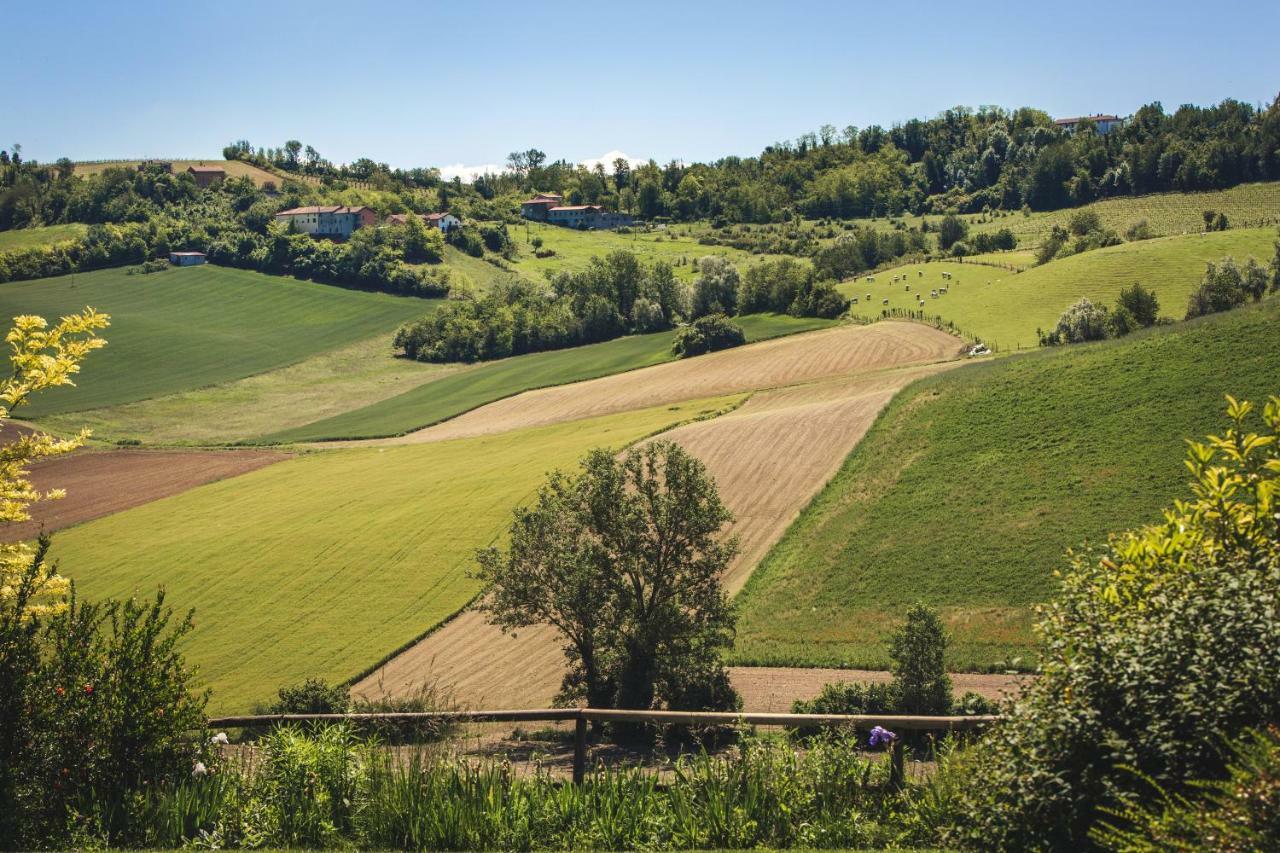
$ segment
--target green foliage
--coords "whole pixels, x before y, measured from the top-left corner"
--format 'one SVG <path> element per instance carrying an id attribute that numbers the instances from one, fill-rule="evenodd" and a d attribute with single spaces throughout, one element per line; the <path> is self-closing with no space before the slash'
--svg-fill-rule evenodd
<path id="1" fill-rule="evenodd" d="M 1280 809 L 1276 808 L 1280 792 L 1280 731 L 1273 727 L 1263 731 L 1252 731 L 1232 740 L 1225 778 L 1195 779 L 1188 784 L 1186 793 L 1168 794 L 1160 784 L 1148 779 L 1157 796 L 1127 796 L 1123 807 L 1109 812 L 1112 818 L 1097 827 L 1092 837 L 1105 849 L 1135 853 L 1160 853 L 1177 850 L 1186 853 L 1210 849 L 1227 853 L 1250 853 L 1274 848 L 1280 840 Z"/>
<path id="2" fill-rule="evenodd" d="M 1187 319 L 1233 309 L 1251 300 L 1258 301 L 1267 290 L 1267 271 L 1252 257 L 1241 268 L 1232 257 L 1227 257 L 1217 264 L 1209 263 L 1200 286 L 1189 298 L 1186 315 Z"/>
<path id="3" fill-rule="evenodd" d="M 506 554 L 493 547 L 479 552 L 476 576 L 484 586 L 480 605 L 491 621 L 507 632 L 534 625 L 550 625 L 564 642 L 568 666 L 560 694 L 563 701 L 584 699 L 590 708 L 650 708 L 656 705 L 685 710 L 733 709 L 740 703 L 724 672 L 719 653 L 732 643 L 734 616 L 718 577 L 737 551 L 736 539 L 721 543 L 716 536 L 730 518 L 702 464 L 671 442 L 653 442 L 617 460 L 610 451 L 596 450 L 583 459 L 581 473 L 573 477 L 556 471 L 539 490 L 531 507 L 517 509 L 509 530 L 510 544 Z"/>
<path id="4" fill-rule="evenodd" d="M 739 295 L 739 275 L 735 267 L 725 259 L 717 256 L 708 256 L 698 260 L 698 276 L 694 279 L 690 308 L 690 316 L 695 319 L 712 314 L 730 315 L 737 312 Z"/>
<path id="5" fill-rule="evenodd" d="M 938 234 L 939 248 L 944 251 L 948 250 L 956 243 L 964 239 L 968 233 L 968 228 L 964 221 L 954 214 L 948 214 L 941 221 L 938 227 Z"/>
<path id="6" fill-rule="evenodd" d="M 944 657 L 948 639 L 938 613 L 922 604 L 917 604 L 907 611 L 906 622 L 890 638 L 889 649 L 898 708 L 902 713 L 921 715 L 945 715 L 952 707 L 951 681 L 946 672 Z"/>
<path id="7" fill-rule="evenodd" d="M 1001 251 L 1009 251 L 1015 249 L 1019 243 L 1015 234 L 1009 228 L 1002 228 L 994 232 L 982 232 L 972 235 L 969 241 L 975 253 L 985 253 Z"/>
<path id="8" fill-rule="evenodd" d="M 747 341 L 742 328 L 721 314 L 712 314 L 701 317 L 678 330 L 672 343 L 671 352 L 681 359 L 741 345 Z"/>
<path id="9" fill-rule="evenodd" d="M 1274 722 L 1280 714 L 1280 514 L 1274 511 L 1280 491 L 1280 397 L 1272 397 L 1256 421 L 1250 404 L 1229 399 L 1227 428 L 1218 436 L 1190 443 L 1186 463 L 1192 474 L 1191 494 L 1165 511 L 1163 522 L 1113 536 L 1104 550 L 1073 554 L 1058 597 L 1045 608 L 1038 630 L 1044 641 L 1041 672 L 977 748 L 971 764 L 972 782 L 959 796 L 955 837 L 987 849 L 1080 848 L 1105 808 L 1115 809 L 1142 793 L 1150 778 L 1175 795 L 1196 779 L 1221 779 L 1228 771 L 1221 745 L 1223 735 Z"/>
<path id="10" fill-rule="evenodd" d="M 789 258 L 782 258 L 771 261 L 765 261 L 748 268 L 742 279 L 739 289 L 739 311 L 744 314 L 768 311 L 802 316 L 837 317 L 847 309 L 847 301 L 835 290 L 831 280 L 819 280 L 813 268 Z"/>
<path id="11" fill-rule="evenodd" d="M 1042 346 L 1047 346 L 1103 340 L 1108 337 L 1109 329 L 1108 313 L 1105 306 L 1095 305 L 1087 298 L 1082 298 L 1061 315 L 1055 328 L 1047 334 L 1042 334 L 1040 342 Z"/>
<path id="12" fill-rule="evenodd" d="M 1140 284 L 1135 282 L 1132 286 L 1121 290 L 1115 308 L 1116 313 L 1125 312 L 1141 327 L 1150 327 L 1158 321 L 1159 302 L 1155 293 L 1145 288 Z"/>
<path id="13" fill-rule="evenodd" d="M 1145 217 L 1136 221 L 1127 228 L 1124 234 L 1126 240 L 1133 242 L 1143 240 L 1150 239 L 1154 236 L 1149 222 Z"/>
<path id="14" fill-rule="evenodd" d="M 868 228 L 856 228 L 838 236 L 832 243 L 819 249 L 813 256 L 814 269 L 819 279 L 833 279 L 839 281 L 911 253 L 923 253 L 928 247 L 927 236 L 920 230 L 883 232 Z"/>
<path id="15" fill-rule="evenodd" d="M 351 704 L 348 689 L 341 685 L 330 685 L 323 679 L 309 678 L 298 684 L 279 688 L 277 700 L 261 712 L 271 714 L 340 714 L 348 711 Z"/>

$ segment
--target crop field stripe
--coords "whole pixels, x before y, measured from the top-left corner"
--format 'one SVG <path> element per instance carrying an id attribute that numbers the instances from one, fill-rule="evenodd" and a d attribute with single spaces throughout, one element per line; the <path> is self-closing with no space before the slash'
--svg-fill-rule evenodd
<path id="1" fill-rule="evenodd" d="M 664 407 L 495 436 L 414 447 L 316 452 L 84 524 L 59 534 L 53 547 L 63 569 L 87 598 L 143 594 L 163 584 L 175 606 L 196 608 L 196 627 L 187 644 L 187 655 L 215 691 L 215 710 L 241 710 L 270 696 L 276 687 L 312 676 L 344 681 L 464 606 L 478 589 L 467 573 L 475 550 L 500 538 L 514 506 L 528 497 L 551 469 L 571 467 L 590 447 L 619 448 L 664 428 L 732 406 L 737 396 Z"/>
<path id="2" fill-rule="evenodd" d="M 581 347 L 528 354 L 473 367 L 454 376 L 446 377 L 374 404 L 300 427 L 273 433 L 253 442 L 265 444 L 368 439 L 403 435 L 458 416 L 485 405 L 526 391 L 557 386 L 638 369 L 674 360 L 670 350 L 673 332 L 664 332 L 645 335 L 635 335 Z M 754 315 L 736 318 L 752 342 L 834 326 L 835 322 L 813 318 L 794 318 L 783 315 Z"/>
<path id="3" fill-rule="evenodd" d="M 52 319 L 91 306 L 112 315 L 112 326 L 103 333 L 109 345 L 90 356 L 77 380 L 78 387 L 54 389 L 21 410 L 27 418 L 115 405 L 238 379 L 291 364 L 317 353 L 346 345 L 380 331 L 389 335 L 399 323 L 432 310 L 433 301 L 363 292 L 234 269 L 206 265 L 132 276 L 122 268 L 0 285 L 0 315 L 37 314 Z"/>

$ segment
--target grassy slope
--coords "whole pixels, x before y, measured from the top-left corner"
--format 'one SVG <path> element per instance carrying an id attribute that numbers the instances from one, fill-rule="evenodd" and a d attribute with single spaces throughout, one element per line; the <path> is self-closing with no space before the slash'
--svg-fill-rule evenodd
<path id="1" fill-rule="evenodd" d="M 1160 509 L 1184 492 L 1183 440 L 1220 429 L 1224 393 L 1257 401 L 1280 391 L 1275 348 L 1280 338 L 1280 300 L 1111 342 L 1050 350 L 990 361 L 919 381 L 897 397 L 826 489 L 814 500 L 753 575 L 739 599 L 742 609 L 735 658 L 738 662 L 885 667 L 884 638 L 908 605 L 920 600 L 941 608 L 955 636 L 952 665 L 961 669 L 986 667 L 1030 649 L 1030 608 L 1053 593 L 1052 571 L 1064 565 L 1064 549 L 1104 538 L 1108 532 L 1158 520 Z"/>
<path id="2" fill-rule="evenodd" d="M 719 410 L 741 396 L 689 403 L 494 436 L 411 447 L 318 452 L 60 532 L 53 548 L 64 570 L 88 599 L 144 593 L 164 584 L 175 608 L 196 607 L 196 628 L 185 649 L 215 691 L 214 710 L 233 711 L 270 696 L 277 686 L 313 676 L 339 681 L 354 675 L 460 609 L 477 590 L 466 574 L 475 549 L 493 542 L 504 528 L 513 506 L 528 497 L 551 469 L 571 466 L 589 447 L 619 447 L 678 422 Z"/>
<path id="3" fill-rule="evenodd" d="M 105 333 L 109 346 L 90 356 L 79 380 L 80 388 L 55 389 L 21 411 L 27 417 L 104 407 L 235 379 L 289 364 L 323 351 L 346 345 L 380 332 L 390 333 L 399 323 L 422 314 L 430 301 L 354 291 L 245 271 L 208 265 L 134 276 L 117 269 L 0 285 L 0 317 L 32 312 L 52 319 L 90 305 L 112 315 L 112 325 Z"/>
<path id="4" fill-rule="evenodd" d="M 514 271 L 504 270 L 485 260 L 472 257 L 452 246 L 446 245 L 444 264 L 459 278 L 454 284 L 460 284 L 480 290 L 487 290 L 506 279 L 520 278 Z"/>
<path id="5" fill-rule="evenodd" d="M 1036 347 L 1036 328 L 1051 329 L 1062 312 L 1082 296 L 1111 307 L 1121 288 L 1138 281 L 1155 292 L 1161 301 L 1161 315 L 1182 319 L 1189 294 L 1199 285 L 1206 263 L 1233 254 L 1239 261 L 1253 255 L 1266 264 L 1273 257 L 1276 232 L 1271 228 L 1233 230 L 1128 243 L 1076 255 L 1016 274 L 989 266 L 948 262 L 913 264 L 878 273 L 870 284 L 864 277 L 842 283 L 838 289 L 847 296 L 857 296 L 861 302 L 852 309 L 863 316 L 880 316 L 883 298 L 889 298 L 891 307 L 916 310 L 916 294 L 925 291 L 925 313 L 938 315 L 1004 349 Z M 928 290 L 948 284 L 949 293 L 934 300 L 928 296 Z M 891 284 L 892 277 L 905 274 L 912 292 L 905 291 L 903 283 Z M 952 282 L 943 281 L 942 271 L 952 272 Z"/>
<path id="6" fill-rule="evenodd" d="M 207 160 L 172 160 L 174 174 L 186 171 L 190 166 L 207 166 L 223 168 L 229 177 L 248 176 L 259 186 L 269 182 L 274 182 L 278 188 L 284 179 L 280 176 L 251 164 L 240 161 L 230 161 L 219 159 L 209 159 Z M 82 176 L 98 173 L 109 168 L 134 168 L 141 160 L 117 162 L 96 162 L 76 163 L 75 173 Z"/>
<path id="7" fill-rule="evenodd" d="M 541 280 L 565 269 L 576 271 L 585 267 L 592 257 L 602 256 L 619 249 L 631 251 L 647 262 L 662 260 L 672 264 L 678 277 L 690 280 L 695 274 L 694 262 L 701 257 L 716 255 L 725 257 L 740 267 L 758 259 L 746 252 L 729 247 L 701 245 L 688 237 L 675 237 L 670 231 L 624 234 L 608 231 L 582 231 L 538 223 L 526 223 L 509 227 L 511 237 L 519 247 L 521 256 L 511 265 L 518 273 L 535 280 Z M 536 258 L 531 244 L 526 242 L 526 237 L 542 237 L 544 249 L 555 250 L 556 255 L 543 259 Z"/>
<path id="8" fill-rule="evenodd" d="M 11 251 L 78 239 L 84 235 L 88 227 L 80 223 L 66 224 L 28 228 L 5 231 L 0 231 L 0 252 Z"/>
<path id="9" fill-rule="evenodd" d="M 419 363 L 395 356 L 389 334 L 385 331 L 354 344 L 314 355 L 294 364 L 228 382 L 115 406 L 42 417 L 41 425 L 56 432 L 71 433 L 85 427 L 92 429 L 95 441 L 138 440 L 145 444 L 180 445 L 225 444 L 252 440 L 264 434 L 309 423 L 314 420 L 372 404 L 466 368 L 462 366 Z"/>
<path id="10" fill-rule="evenodd" d="M 483 365 L 418 387 L 372 405 L 303 426 L 266 435 L 262 440 L 273 443 L 375 437 L 401 434 L 439 422 L 498 399 L 531 389 L 569 383 L 644 367 L 671 360 L 672 331 L 645 335 L 630 336 L 594 345 L 525 355 Z M 736 318 L 751 341 L 830 326 L 832 321 L 776 315 L 753 315 Z"/>

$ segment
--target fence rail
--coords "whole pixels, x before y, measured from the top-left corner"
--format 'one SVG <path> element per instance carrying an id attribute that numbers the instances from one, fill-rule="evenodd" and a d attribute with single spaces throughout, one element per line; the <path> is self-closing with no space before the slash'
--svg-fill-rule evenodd
<path id="1" fill-rule="evenodd" d="M 996 722 L 998 716 L 955 716 L 867 715 L 707 712 L 574 708 L 461 711 L 362 713 L 340 714 L 285 714 L 230 716 L 208 719 L 209 728 L 250 728 L 287 723 L 322 722 L 383 722 L 402 723 L 425 722 L 575 722 L 573 782 L 580 785 L 585 778 L 587 747 L 587 725 L 592 722 L 631 722 L 673 725 L 748 725 L 799 727 L 876 726 L 904 732 L 972 731 Z M 898 737 L 891 747 L 891 783 L 898 788 L 905 784 L 904 741 Z"/>

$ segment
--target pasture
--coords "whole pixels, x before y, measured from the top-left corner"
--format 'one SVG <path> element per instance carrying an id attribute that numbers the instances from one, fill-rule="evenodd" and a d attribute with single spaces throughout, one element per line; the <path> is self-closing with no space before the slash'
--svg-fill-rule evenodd
<path id="1" fill-rule="evenodd" d="M 1137 281 L 1155 292 L 1160 301 L 1160 316 L 1182 319 L 1188 298 L 1201 281 L 1206 263 L 1230 255 L 1241 261 L 1252 256 L 1267 264 L 1274 255 L 1275 228 L 1258 228 L 1163 238 L 1122 244 L 1075 255 L 1018 273 L 988 266 L 947 261 L 906 265 L 874 273 L 874 282 L 868 282 L 865 275 L 839 284 L 842 295 L 860 298 L 852 313 L 867 317 L 878 317 L 883 309 L 920 310 L 931 316 L 935 314 L 1004 351 L 1037 347 L 1036 329 L 1052 329 L 1061 313 L 1082 296 L 1111 307 L 1121 289 Z M 931 299 L 930 290 L 945 286 L 949 293 Z M 924 307 L 918 307 L 917 294 L 924 296 Z"/>
<path id="2" fill-rule="evenodd" d="M 678 278 L 690 281 L 696 274 L 695 262 L 700 258 L 713 255 L 727 258 L 741 269 L 744 265 L 767 256 L 756 256 L 730 247 L 702 245 L 686 236 L 677 236 L 671 228 L 649 232 L 637 230 L 629 234 L 606 231 L 583 231 L 535 222 L 522 221 L 519 225 L 508 226 L 511 238 L 519 248 L 519 257 L 511 265 L 520 274 L 535 280 L 543 280 L 563 270 L 576 271 L 584 269 L 593 257 L 602 257 L 612 251 L 628 250 L 649 264 L 661 260 L 672 265 Z M 535 237 L 543 239 L 542 250 L 554 250 L 555 255 L 547 258 L 536 258 L 531 240 Z"/>
<path id="3" fill-rule="evenodd" d="M 171 160 L 174 174 L 179 174 L 194 166 L 207 166 L 224 168 L 229 178 L 238 177 L 249 177 L 259 187 L 268 182 L 274 183 L 278 188 L 283 183 L 284 177 L 244 161 L 231 161 L 220 159 L 206 160 Z M 142 160 L 129 161 L 104 161 L 80 162 L 75 164 L 75 174 L 81 176 L 96 174 L 111 168 L 135 168 Z"/>
<path id="4" fill-rule="evenodd" d="M 1064 550 L 1101 540 L 1108 531 L 1157 521 L 1160 509 L 1184 492 L 1184 439 L 1220 430 L 1224 393 L 1260 402 L 1277 391 L 1276 348 L 1280 300 L 1103 343 L 1058 348 L 977 363 L 917 382 L 895 398 L 827 487 L 809 505 L 751 576 L 739 598 L 741 616 L 732 661 L 739 664 L 884 668 L 888 663 L 884 638 L 915 601 L 938 607 L 954 637 L 949 665 L 957 670 L 1004 668 L 1016 657 L 1030 667 L 1032 606 L 1054 594 L 1053 571 L 1064 566 Z"/>
<path id="5" fill-rule="evenodd" d="M 77 240 L 84 236 L 88 229 L 86 225 L 79 223 L 64 224 L 0 231 L 0 252 L 19 250 Z"/>
<path id="6" fill-rule="evenodd" d="M 256 700 L 268 700 L 276 687 L 314 676 L 339 681 L 356 675 L 465 606 L 477 589 L 467 574 L 475 550 L 500 538 L 514 506 L 527 499 L 551 469 L 570 467 L 588 448 L 623 446 L 682 421 L 716 412 L 741 399 L 729 396 L 496 436 L 412 447 L 330 451 L 309 454 L 72 528 L 55 538 L 54 553 L 86 599 L 145 594 L 163 584 L 175 606 L 196 609 L 196 627 L 186 643 L 187 656 L 214 690 L 215 711 L 245 710 Z"/>
<path id="7" fill-rule="evenodd" d="M 232 380 L 291 364 L 307 357 L 382 333 L 389 335 L 400 323 L 423 314 L 433 303 L 427 300 L 356 291 L 248 271 L 207 265 L 133 275 L 121 268 L 0 285 L 0 317 L 34 313 L 52 320 L 88 305 L 112 315 L 112 326 L 103 333 L 109 345 L 88 358 L 75 388 L 55 388 L 20 410 L 21 416 L 30 418 L 115 405 Z"/>
<path id="8" fill-rule="evenodd" d="M 528 354 L 475 366 L 365 407 L 294 428 L 271 433 L 259 440 L 264 443 L 281 443 L 372 438 L 399 435 L 427 427 L 492 402 L 533 389 L 566 384 L 627 371 L 672 360 L 671 347 L 673 331 L 636 335 L 581 347 Z M 784 315 L 752 315 L 736 319 L 752 341 L 828 327 L 833 321 L 811 318 L 794 318 Z"/>

